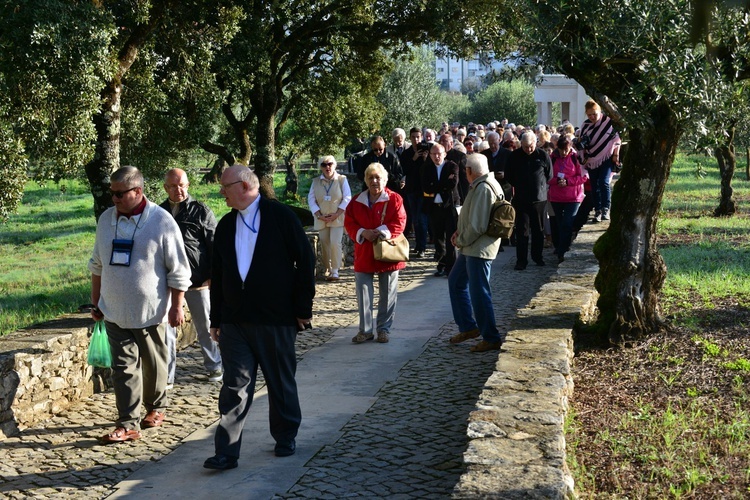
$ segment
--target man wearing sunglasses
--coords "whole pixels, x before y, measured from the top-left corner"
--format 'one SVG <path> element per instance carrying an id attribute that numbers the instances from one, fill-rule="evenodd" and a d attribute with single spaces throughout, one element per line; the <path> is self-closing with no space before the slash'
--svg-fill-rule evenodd
<path id="1" fill-rule="evenodd" d="M 191 284 L 191 275 L 180 229 L 170 214 L 145 198 L 143 191 L 144 181 L 141 172 L 136 167 L 126 166 L 111 175 L 110 192 L 114 205 L 100 216 L 97 226 L 95 244 L 88 267 L 92 275 L 92 316 L 95 321 L 104 319 L 112 352 L 113 383 L 118 414 L 114 431 L 101 438 L 106 443 L 116 443 L 140 439 L 140 427 L 158 427 L 163 423 L 167 404 L 167 368 L 168 350 L 166 336 L 166 321 L 175 328 L 184 322 L 183 305 L 184 293 Z M 142 402 L 147 412 L 146 417 L 140 420 Z"/>

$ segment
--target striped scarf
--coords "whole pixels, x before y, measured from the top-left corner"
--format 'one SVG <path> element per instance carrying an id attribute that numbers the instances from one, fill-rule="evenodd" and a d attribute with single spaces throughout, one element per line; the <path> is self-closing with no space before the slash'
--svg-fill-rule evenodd
<path id="1" fill-rule="evenodd" d="M 581 126 L 581 138 L 585 135 L 589 137 L 590 143 L 584 152 L 587 159 L 585 166 L 589 169 L 595 169 L 612 156 L 615 146 L 620 146 L 620 140 L 619 136 L 612 126 L 610 117 L 603 115 L 596 123 L 592 123 L 590 119 L 586 119 Z"/>

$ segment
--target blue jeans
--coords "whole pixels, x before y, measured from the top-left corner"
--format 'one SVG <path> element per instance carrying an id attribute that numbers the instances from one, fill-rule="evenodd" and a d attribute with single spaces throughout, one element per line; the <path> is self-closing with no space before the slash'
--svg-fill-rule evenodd
<path id="1" fill-rule="evenodd" d="M 555 220 L 557 224 L 557 236 L 555 252 L 558 256 L 563 257 L 570 247 L 572 236 L 572 229 L 574 220 L 580 205 L 578 202 L 551 202 L 555 215 Z"/>
<path id="2" fill-rule="evenodd" d="M 589 176 L 592 187 L 592 191 L 594 195 L 594 207 L 596 212 L 599 213 L 610 208 L 611 197 L 610 180 L 612 172 L 613 163 L 610 157 L 598 167 L 589 171 Z"/>
<path id="3" fill-rule="evenodd" d="M 424 252 L 426 250 L 428 231 L 428 216 L 422 212 L 423 198 L 423 194 L 421 193 L 409 193 L 406 198 L 410 208 L 415 235 L 415 250 Z"/>
<path id="4" fill-rule="evenodd" d="M 458 256 L 449 276 L 449 293 L 454 319 L 460 331 L 465 332 L 478 328 L 483 339 L 488 342 L 497 342 L 502 340 L 496 326 L 491 294 L 490 279 L 492 260 L 466 256 L 459 252 Z"/>

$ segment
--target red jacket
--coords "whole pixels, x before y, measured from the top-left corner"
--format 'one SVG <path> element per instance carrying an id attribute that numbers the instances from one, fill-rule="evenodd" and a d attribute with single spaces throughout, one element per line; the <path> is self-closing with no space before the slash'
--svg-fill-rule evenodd
<path id="1" fill-rule="evenodd" d="M 375 260 L 372 242 L 358 237 L 361 230 L 379 228 L 390 232 L 390 238 L 396 237 L 404 231 L 406 223 L 406 216 L 402 197 L 386 187 L 379 200 L 369 207 L 368 191 L 364 191 L 350 202 L 346 209 L 344 225 L 348 235 L 355 243 L 354 272 L 372 273 L 387 272 L 406 268 L 405 262 L 393 263 L 383 262 Z M 386 207 L 386 214 L 381 226 L 381 215 L 384 207 Z"/>

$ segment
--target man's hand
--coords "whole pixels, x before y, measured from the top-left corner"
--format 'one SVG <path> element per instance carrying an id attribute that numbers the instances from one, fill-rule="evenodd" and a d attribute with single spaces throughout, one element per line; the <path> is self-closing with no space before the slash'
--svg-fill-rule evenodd
<path id="1" fill-rule="evenodd" d="M 169 311 L 168 315 L 168 319 L 170 326 L 174 327 L 178 327 L 184 323 L 184 312 L 182 306 L 172 306 Z"/>
<path id="2" fill-rule="evenodd" d="M 95 307 L 90 310 L 91 316 L 95 321 L 99 321 L 104 319 L 104 317 L 102 313 L 98 308 L 99 307 Z"/>
<path id="3" fill-rule="evenodd" d="M 455 231 L 452 235 L 450 239 L 452 245 L 455 247 L 457 246 L 456 243 L 458 235 L 458 231 Z"/>
<path id="4" fill-rule="evenodd" d="M 297 324 L 297 328 L 300 332 L 305 330 L 311 328 L 311 318 L 304 319 L 302 318 L 296 318 Z"/>
<path id="5" fill-rule="evenodd" d="M 218 342 L 219 340 L 220 332 L 220 328 L 211 328 L 210 327 L 209 332 L 211 338 L 214 342 Z"/>

